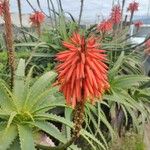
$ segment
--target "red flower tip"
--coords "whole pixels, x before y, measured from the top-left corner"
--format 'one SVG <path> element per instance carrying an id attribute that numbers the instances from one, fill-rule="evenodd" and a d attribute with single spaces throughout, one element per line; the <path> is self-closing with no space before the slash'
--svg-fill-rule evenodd
<path id="1" fill-rule="evenodd" d="M 105 33 L 112 30 L 113 25 L 111 19 L 107 19 L 109 20 L 105 20 L 100 23 L 97 27 L 98 30 L 104 33 Z"/>
<path id="2" fill-rule="evenodd" d="M 143 22 L 141 21 L 136 21 L 134 24 L 134 25 L 136 28 L 140 28 L 143 24 Z"/>
<path id="3" fill-rule="evenodd" d="M 111 19 L 114 24 L 119 24 L 121 21 L 121 10 L 119 5 L 116 5 L 112 8 Z"/>
<path id="4" fill-rule="evenodd" d="M 0 2 L 0 16 L 2 16 L 3 12 L 3 4 L 4 3 Z"/>
<path id="5" fill-rule="evenodd" d="M 36 26 L 39 24 L 43 23 L 45 19 L 45 15 L 41 12 L 37 11 L 35 13 L 31 14 L 30 19 L 31 23 Z"/>
<path id="6" fill-rule="evenodd" d="M 96 42 L 96 38 L 92 37 L 85 39 L 85 37 L 78 34 L 79 33 L 74 33 L 72 37 L 70 38 L 70 42 L 63 42 L 63 46 L 64 46 L 66 50 L 62 52 L 59 52 L 56 56 L 56 60 L 60 63 L 56 68 L 57 73 L 58 71 L 58 81 L 60 85 L 60 90 L 64 95 L 66 99 L 66 103 L 74 108 L 78 102 L 84 102 L 88 100 L 89 99 L 92 103 L 94 102 L 96 98 L 100 98 L 105 90 L 108 90 L 109 86 L 107 75 L 108 73 L 108 68 L 106 64 L 105 65 L 106 58 L 106 54 L 104 54 L 105 51 L 98 48 L 98 44 Z"/>
<path id="7" fill-rule="evenodd" d="M 150 48 L 150 39 L 145 42 L 145 46 L 148 48 Z"/>
<path id="8" fill-rule="evenodd" d="M 132 14 L 134 11 L 138 11 L 139 5 L 139 3 L 138 3 L 134 1 L 131 3 L 130 2 L 127 10 L 131 12 Z"/>

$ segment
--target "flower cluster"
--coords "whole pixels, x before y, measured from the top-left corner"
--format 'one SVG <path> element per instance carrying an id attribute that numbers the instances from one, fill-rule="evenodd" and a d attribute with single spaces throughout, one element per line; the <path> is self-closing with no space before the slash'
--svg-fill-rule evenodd
<path id="1" fill-rule="evenodd" d="M 150 48 L 150 39 L 146 41 L 145 46 L 148 48 Z"/>
<path id="2" fill-rule="evenodd" d="M 107 19 L 109 20 L 105 20 L 100 23 L 97 27 L 98 31 L 102 31 L 100 32 L 105 33 L 112 30 L 113 24 L 111 20 L 112 19 Z"/>
<path id="3" fill-rule="evenodd" d="M 60 63 L 56 68 L 57 73 L 58 71 L 58 82 L 60 85 L 60 90 L 64 95 L 66 99 L 66 103 L 74 108 L 78 102 L 84 102 L 89 99 L 92 103 L 94 103 L 96 98 L 100 98 L 104 91 L 108 89 L 109 85 L 107 76 L 108 72 L 108 68 L 106 64 L 105 65 L 106 58 L 106 54 L 104 54 L 105 50 L 98 49 L 98 45 L 96 42 L 96 38 L 92 37 L 85 39 L 85 37 L 78 34 L 79 33 L 74 33 L 72 37 L 70 38 L 70 42 L 63 42 L 63 46 L 64 46 L 66 50 L 57 54 L 55 59 Z"/>
<path id="4" fill-rule="evenodd" d="M 134 24 L 134 25 L 136 28 L 140 28 L 143 24 L 143 22 L 141 21 L 136 21 Z"/>
<path id="5" fill-rule="evenodd" d="M 37 11 L 35 13 L 31 14 L 30 19 L 30 20 L 32 24 L 32 25 L 37 26 L 42 23 L 43 23 L 45 19 L 45 15 L 41 12 Z"/>
<path id="6" fill-rule="evenodd" d="M 121 10 L 119 5 L 115 5 L 112 9 L 111 18 L 113 24 L 119 24 L 121 21 Z"/>
<path id="7" fill-rule="evenodd" d="M 128 9 L 126 9 L 132 13 L 136 11 L 138 11 L 139 3 L 138 3 L 134 1 L 135 2 L 129 3 Z"/>

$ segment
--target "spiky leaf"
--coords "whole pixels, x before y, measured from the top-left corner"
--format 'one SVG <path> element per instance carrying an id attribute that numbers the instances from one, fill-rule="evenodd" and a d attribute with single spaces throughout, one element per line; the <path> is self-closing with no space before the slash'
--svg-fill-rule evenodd
<path id="1" fill-rule="evenodd" d="M 21 148 L 21 150 L 35 150 L 33 137 L 32 130 L 30 127 L 23 125 L 18 125 L 19 137 Z"/>
<path id="2" fill-rule="evenodd" d="M 11 125 L 6 131 L 6 124 L 0 124 L 0 128 L 3 126 L 3 130 L 0 129 L 0 146 L 0 150 L 7 150 L 10 146 L 14 140 L 17 136 L 17 127 L 15 125 Z"/>

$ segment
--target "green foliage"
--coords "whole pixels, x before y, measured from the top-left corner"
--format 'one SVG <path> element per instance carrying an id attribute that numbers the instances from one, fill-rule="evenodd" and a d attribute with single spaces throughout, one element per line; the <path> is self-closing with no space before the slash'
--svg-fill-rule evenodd
<path id="1" fill-rule="evenodd" d="M 52 86 L 53 81 L 55 80 L 56 74 L 55 72 L 51 71 L 45 74 L 38 79 L 33 83 L 31 82 L 32 78 L 32 67 L 28 74 L 25 78 L 25 60 L 21 59 L 17 68 L 15 78 L 14 87 L 12 92 L 4 81 L 0 79 L 0 91 L 1 89 L 0 98 L 0 149 L 2 150 L 11 149 L 11 147 L 16 150 L 25 150 L 29 149 L 32 150 L 36 149 L 36 144 L 35 135 L 42 131 L 46 133 L 51 137 L 61 143 L 66 143 L 67 139 L 65 136 L 52 122 L 58 122 L 73 129 L 73 122 L 66 118 L 55 115 L 48 112 L 57 107 L 66 107 L 64 103 L 64 99 L 62 95 L 58 92 L 58 88 Z M 90 143 L 91 147 L 96 150 L 95 143 L 105 150 L 105 146 L 91 134 L 84 130 L 81 131 L 81 136 Z M 69 147 L 74 150 L 77 148 L 74 144 Z"/>
<path id="2" fill-rule="evenodd" d="M 9 71 L 8 66 L 9 68 L 8 64 L 7 51 L 5 50 L 1 52 L 0 53 L 0 77 L 3 79 L 7 80 L 11 77 L 9 75 Z M 17 51 L 16 54 L 16 60 L 17 60 L 21 59 L 19 58 L 28 59 L 30 55 L 28 51 Z"/>
<path id="3" fill-rule="evenodd" d="M 129 125 L 129 120 L 133 121 L 132 122 L 133 128 L 134 126 L 137 130 L 139 126 L 139 124 L 143 123 L 143 125 L 148 118 L 149 121 L 149 113 L 146 108 L 148 107 L 146 105 L 150 102 L 144 103 L 147 101 L 141 97 L 147 96 L 143 94 L 143 95 L 138 97 L 137 94 L 137 92 L 140 96 L 140 87 L 144 82 L 148 82 L 150 79 L 150 78 L 145 76 L 140 73 L 135 74 L 135 72 L 130 70 L 132 72 L 127 72 L 124 75 L 124 70 L 125 68 L 123 67 L 126 57 L 124 56 L 124 52 L 122 52 L 117 61 L 114 65 L 115 66 L 111 68 L 109 72 L 110 88 L 109 92 L 105 94 L 104 99 L 108 100 L 108 104 L 110 107 L 110 111 L 112 119 L 118 116 L 115 115 L 121 110 L 123 111 L 123 118 L 125 118 L 125 126 L 128 125 Z M 119 126 L 117 121 L 117 126 Z M 137 112 L 139 113 L 137 116 Z M 129 73 L 130 73 L 132 74 L 130 75 Z M 138 118 L 143 118 L 141 119 Z"/>
<path id="4" fill-rule="evenodd" d="M 109 91 L 104 94 L 102 103 L 101 101 L 95 104 L 95 106 L 88 104 L 86 106 L 86 116 L 85 120 L 86 126 L 86 130 L 88 131 L 103 142 L 106 147 L 108 146 L 108 142 L 110 139 L 114 142 L 114 137 L 119 134 L 123 134 L 122 131 L 125 128 L 130 128 L 134 129 L 135 132 L 137 132 L 141 133 L 141 129 L 145 123 L 149 120 L 149 111 L 147 107 L 150 103 L 148 99 L 146 99 L 150 96 L 148 90 L 150 89 L 141 85 L 143 85 L 148 82 L 149 82 L 150 78 L 143 75 L 141 71 L 139 71 L 135 72 L 136 68 L 139 64 L 139 62 L 138 61 L 134 61 L 134 66 L 132 63 L 132 69 L 128 69 L 128 72 L 124 72 L 125 68 L 127 68 L 130 64 L 127 67 L 123 65 L 129 60 L 129 57 L 126 57 L 124 52 L 121 52 L 121 53 L 116 62 L 113 63 L 113 66 L 110 66 L 109 75 L 109 79 L 110 87 Z M 142 86 L 143 88 L 140 88 Z"/>
<path id="5" fill-rule="evenodd" d="M 36 136 L 43 132 L 56 143 L 62 144 L 67 142 L 71 137 L 71 130 L 73 127 L 72 116 L 73 112 L 71 108 L 65 106 L 64 98 L 58 91 L 58 87 L 53 87 L 52 84 L 55 79 L 56 73 L 52 71 L 48 72 L 54 68 L 56 63 L 54 57 L 56 53 L 64 50 L 62 43 L 63 40 L 67 41 L 74 31 L 78 31 L 81 33 L 85 33 L 85 36 L 94 35 L 101 39 L 101 34 L 96 31 L 96 25 L 95 25 L 87 30 L 79 27 L 75 21 L 71 21 L 67 19 L 64 12 L 60 11 L 58 14 L 54 12 L 55 19 L 55 28 L 50 28 L 46 25 L 40 38 L 39 38 L 33 33 L 23 30 L 26 39 L 16 39 L 15 42 L 16 56 L 17 60 L 20 58 L 26 59 L 20 61 L 16 73 L 13 91 L 10 90 L 8 86 L 3 79 L 0 82 L 0 144 L 0 150 L 10 149 L 11 150 L 18 150 L 35 149 L 37 143 Z M 132 128 L 135 132 L 139 131 L 146 121 L 149 121 L 149 116 L 150 112 L 149 107 L 149 82 L 150 78 L 143 75 L 143 71 L 141 63 L 143 53 L 138 51 L 127 41 L 126 36 L 129 28 L 126 28 L 116 33 L 112 33 L 106 34 L 104 38 L 100 41 L 101 48 L 106 50 L 108 56 L 109 74 L 110 90 L 104 93 L 103 101 L 97 102 L 94 106 L 89 103 L 86 104 L 85 113 L 85 121 L 83 125 L 85 129 L 82 129 L 78 144 L 83 149 L 89 149 L 93 150 L 102 149 L 109 149 L 108 142 L 115 140 L 114 136 L 118 135 L 122 136 L 122 130 L 127 129 L 128 130 Z M 136 148 L 140 146 L 140 150 L 144 149 L 141 140 L 136 136 L 125 136 L 125 137 L 119 146 L 120 150 L 128 149 L 139 150 Z M 0 74 L 4 80 L 9 78 L 7 54 L 5 51 L 0 53 Z M 64 117 L 51 113 L 55 108 L 64 110 Z M 76 150 L 80 148 L 76 145 L 72 144 L 68 149 Z M 29 71 L 27 77 L 25 75 L 25 68 Z M 117 150 L 116 146 L 115 148 L 111 150 Z M 61 125 L 61 129 L 57 128 Z M 34 80 L 32 77 L 33 73 Z M 116 145 L 117 141 L 113 146 Z M 60 125 L 55 125 L 57 123 Z"/>
<path id="6" fill-rule="evenodd" d="M 145 150 L 145 146 L 143 142 L 143 136 L 139 134 L 135 134 L 134 132 L 127 132 L 124 137 L 123 136 L 120 140 L 120 138 L 116 138 L 111 145 L 109 149 L 112 150 Z"/>

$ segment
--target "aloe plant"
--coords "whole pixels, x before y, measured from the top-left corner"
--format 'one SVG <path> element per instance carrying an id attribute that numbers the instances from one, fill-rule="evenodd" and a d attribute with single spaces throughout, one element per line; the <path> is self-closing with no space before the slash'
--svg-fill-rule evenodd
<path id="1" fill-rule="evenodd" d="M 146 120 L 149 120 L 149 113 L 146 109 L 146 107 L 145 100 L 141 99 L 142 98 L 137 98 L 137 91 L 142 92 L 139 90 L 142 83 L 142 82 L 146 82 L 149 81 L 149 77 L 147 77 L 141 74 L 124 74 L 121 72 L 124 67 L 122 67 L 124 62 L 126 62 L 125 59 L 124 52 L 122 52 L 118 59 L 112 68 L 110 69 L 109 74 L 110 85 L 110 89 L 109 93 L 105 94 L 104 98 L 109 101 L 108 102 L 110 107 L 110 111 L 114 127 L 116 128 L 120 128 L 120 123 L 122 123 L 124 119 L 125 121 L 125 126 L 127 126 L 129 122 L 130 118 L 132 120 L 133 128 L 134 126 L 137 130 L 139 126 L 139 124 L 143 123 L 144 124 Z M 123 120 L 119 120 L 123 118 L 119 118 L 123 115 L 120 114 L 121 116 L 119 116 L 119 112 L 123 114 L 124 118 Z M 142 118 L 142 122 L 139 122 L 139 117 Z M 139 115 L 137 117 L 137 113 L 138 111 Z M 116 110 L 120 111 L 116 113 Z M 148 100 L 147 103 L 149 103 Z M 115 117 L 117 116 L 118 118 Z"/>
<path id="2" fill-rule="evenodd" d="M 57 88 L 55 87 L 51 87 L 51 83 L 55 78 L 56 74 L 53 72 L 49 72 L 45 74 L 39 79 L 30 87 L 30 73 L 26 79 L 25 76 L 24 71 L 25 67 L 25 63 L 24 60 L 20 60 L 20 62 L 18 68 L 16 72 L 15 80 L 13 89 L 12 93 L 9 88 L 3 80 L 0 81 L 0 87 L 1 91 L 0 96 L 0 136 L 1 134 L 0 141 L 0 149 L 8 149 L 12 145 L 16 144 L 17 140 L 15 139 L 20 139 L 20 146 L 16 149 L 20 148 L 25 150 L 26 149 L 35 149 L 35 147 L 33 135 L 33 130 L 38 122 L 40 123 L 42 118 L 39 116 L 41 115 L 49 108 L 53 108 L 55 103 L 59 98 L 57 100 L 55 99 L 59 96 L 57 93 Z M 55 105 L 64 105 L 59 99 L 59 102 Z M 56 129 L 54 126 L 49 123 L 49 127 L 52 126 L 53 130 Z M 31 126 L 28 122 L 35 124 Z M 44 121 L 43 124 L 44 126 Z M 48 126 L 48 121 L 47 124 Z"/>
<path id="3" fill-rule="evenodd" d="M 50 121 L 57 122 L 61 123 L 70 128 L 73 128 L 74 126 L 72 121 L 56 115 L 52 113 L 49 113 L 49 111 L 57 107 L 67 107 L 64 103 L 63 97 L 58 91 L 58 87 L 53 87 L 52 84 L 56 76 L 55 72 L 51 71 L 45 74 L 35 81 L 31 80 L 31 76 L 33 68 L 32 67 L 28 74 L 25 78 L 25 60 L 21 59 L 18 66 L 15 77 L 13 91 L 10 90 L 8 85 L 2 80 L 0 80 L 0 139 L 0 149 L 3 150 L 9 149 L 20 150 L 18 149 L 25 150 L 29 149 L 32 150 L 36 149 L 37 146 L 45 148 L 44 146 L 37 142 L 35 137 L 42 131 L 46 133 L 50 136 L 57 140 L 61 143 L 67 143 L 67 139 L 63 133 Z M 105 146 L 91 134 L 84 130 L 81 131 L 81 136 L 90 143 L 91 147 L 96 150 L 95 142 L 98 145 L 103 149 L 105 149 Z M 67 146 L 74 150 L 79 149 L 76 145 L 72 144 Z M 49 146 L 45 149 L 55 149 L 55 148 Z"/>

